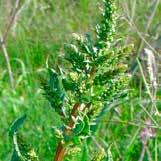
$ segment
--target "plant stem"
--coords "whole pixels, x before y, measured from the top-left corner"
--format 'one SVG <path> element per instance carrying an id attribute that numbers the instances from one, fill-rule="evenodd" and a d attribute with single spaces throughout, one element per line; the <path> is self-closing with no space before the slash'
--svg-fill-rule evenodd
<path id="1" fill-rule="evenodd" d="M 20 6 L 20 0 L 16 0 L 15 5 L 11 13 L 11 17 L 8 19 L 8 23 L 6 27 L 6 30 L 3 35 L 3 40 L 5 43 L 7 36 L 8 36 L 11 29 L 16 19 L 16 17 L 18 10 Z"/>
<path id="2" fill-rule="evenodd" d="M 8 72 L 10 83 L 11 88 L 14 90 L 15 86 L 14 88 L 14 80 L 12 71 L 10 62 L 9 55 L 7 51 L 6 44 L 6 40 L 9 33 L 11 29 L 16 18 L 17 13 L 19 8 L 20 2 L 20 0 L 16 0 L 15 5 L 12 11 L 11 16 L 8 20 L 8 25 L 6 26 L 6 30 L 2 36 L 0 34 L 0 47 L 2 51 L 2 53 L 6 62 L 6 67 Z"/>
<path id="3" fill-rule="evenodd" d="M 71 131 L 71 129 L 72 129 L 74 125 L 74 120 L 73 122 L 72 117 L 76 117 L 77 112 L 79 107 L 81 106 L 79 105 L 81 104 L 77 103 L 73 106 L 73 108 L 71 112 L 71 119 L 67 127 L 70 127 L 65 129 L 65 134 L 69 135 Z M 63 161 L 63 159 L 65 152 L 65 148 L 61 141 L 60 142 L 57 147 L 56 154 L 53 161 Z"/>
<path id="4" fill-rule="evenodd" d="M 14 80 L 12 71 L 10 63 L 9 55 L 7 51 L 6 44 L 5 46 L 4 40 L 1 36 L 0 39 L 0 47 L 2 51 L 2 53 L 6 62 L 6 67 L 8 72 L 10 84 L 11 88 L 14 89 Z"/>
<path id="5" fill-rule="evenodd" d="M 71 121 L 70 119 L 68 126 L 66 127 L 70 127 L 65 129 L 65 134 L 69 135 L 71 131 L 71 129 L 72 129 L 74 125 L 74 120 L 73 122 L 72 117 L 76 117 L 78 109 L 79 108 L 81 104 L 80 103 L 76 103 L 73 107 L 72 111 L 71 112 Z M 57 147 L 56 154 L 53 161 L 63 161 L 63 159 L 65 152 L 65 148 L 63 144 L 61 143 L 63 142 L 60 142 Z M 93 68 L 91 71 L 90 75 L 90 79 L 92 79 L 94 76 L 96 72 L 96 68 Z M 90 107 L 91 105 L 91 103 L 87 103 L 83 109 L 82 111 L 86 110 L 85 109 Z"/>
<path id="6" fill-rule="evenodd" d="M 138 161 L 143 161 L 146 149 L 147 145 L 147 141 L 146 139 L 144 143 L 143 141 L 143 145 L 141 153 Z"/>
<path id="7" fill-rule="evenodd" d="M 65 149 L 62 143 L 60 142 L 57 147 L 57 149 L 55 157 L 54 156 L 54 161 L 62 161 L 65 153 Z"/>

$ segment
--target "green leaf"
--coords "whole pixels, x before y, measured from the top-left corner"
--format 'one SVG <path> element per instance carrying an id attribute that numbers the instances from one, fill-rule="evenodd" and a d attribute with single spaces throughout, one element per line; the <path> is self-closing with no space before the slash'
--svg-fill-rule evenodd
<path id="1" fill-rule="evenodd" d="M 17 132 L 17 131 L 24 122 L 26 118 L 26 114 L 23 115 L 14 121 L 11 126 L 9 132 L 9 136 L 12 137 L 13 137 L 14 133 Z"/>
<path id="2" fill-rule="evenodd" d="M 72 130 L 75 135 L 79 135 L 82 131 L 84 128 L 85 124 L 83 120 L 79 119 L 74 129 Z"/>
<path id="3" fill-rule="evenodd" d="M 81 144 L 81 140 L 79 136 L 76 136 L 72 138 L 72 143 L 73 141 L 74 145 L 80 145 Z"/>
<path id="4" fill-rule="evenodd" d="M 90 126 L 89 119 L 87 115 L 85 115 L 83 120 L 84 124 L 84 127 L 81 133 L 81 134 L 86 135 L 86 136 L 90 134 Z"/>
<path id="5" fill-rule="evenodd" d="M 58 112 L 61 116 L 63 112 L 62 110 L 62 107 L 64 102 L 65 96 L 65 94 L 62 83 L 61 76 L 59 76 L 57 72 L 54 69 L 48 68 L 49 78 L 48 82 L 43 84 L 44 94 L 47 99 L 50 103 L 52 108 L 54 108 L 56 112 Z"/>
<path id="6" fill-rule="evenodd" d="M 50 68 L 48 69 L 49 73 L 49 85 L 53 91 L 58 92 L 56 93 L 60 93 L 62 90 L 60 84 L 59 77 L 55 70 L 54 70 Z"/>
<path id="7" fill-rule="evenodd" d="M 21 161 L 17 154 L 16 150 L 14 149 L 12 156 L 10 161 Z"/>
<path id="8" fill-rule="evenodd" d="M 69 77 L 67 81 L 67 79 L 62 79 L 62 83 L 65 90 L 68 91 L 74 91 L 78 90 L 78 86 L 77 83 L 76 83 L 70 78 Z"/>

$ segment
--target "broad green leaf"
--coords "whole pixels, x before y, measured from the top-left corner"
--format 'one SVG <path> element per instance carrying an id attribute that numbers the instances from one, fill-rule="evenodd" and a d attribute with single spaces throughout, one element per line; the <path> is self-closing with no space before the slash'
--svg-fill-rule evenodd
<path id="1" fill-rule="evenodd" d="M 23 115 L 14 121 L 11 126 L 9 132 L 9 136 L 12 137 L 13 137 L 14 133 L 17 132 L 17 131 L 24 122 L 26 118 L 26 115 L 25 114 Z"/>

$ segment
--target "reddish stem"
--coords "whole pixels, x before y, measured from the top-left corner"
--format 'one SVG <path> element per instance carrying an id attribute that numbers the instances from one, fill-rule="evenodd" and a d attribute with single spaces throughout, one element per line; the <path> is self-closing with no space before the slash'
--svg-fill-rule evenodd
<path id="1" fill-rule="evenodd" d="M 57 147 L 56 154 L 53 161 L 63 161 L 63 159 L 65 152 L 65 148 L 63 144 L 61 143 L 63 142 L 60 142 Z M 80 104 L 78 103 L 77 103 L 73 106 L 73 108 L 71 112 L 71 118 L 72 116 L 75 117 L 76 116 L 78 108 L 79 108 Z M 73 129 L 74 123 L 72 119 L 71 119 L 68 125 L 69 128 L 67 128 L 65 129 L 65 133 L 69 135 L 71 131 L 72 127 Z"/>
<path id="2" fill-rule="evenodd" d="M 60 142 L 57 147 L 56 155 L 55 156 L 53 161 L 63 161 L 63 159 L 65 152 L 65 148 L 64 148 L 62 143 Z"/>

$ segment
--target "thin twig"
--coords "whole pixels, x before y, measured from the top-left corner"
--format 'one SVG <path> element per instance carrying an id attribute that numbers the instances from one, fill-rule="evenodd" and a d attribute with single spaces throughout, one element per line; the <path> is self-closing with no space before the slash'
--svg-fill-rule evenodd
<path id="1" fill-rule="evenodd" d="M 155 125 L 155 126 L 159 127 L 158 123 L 157 123 L 150 113 L 148 112 L 144 106 L 140 104 L 140 105 L 145 112 L 153 122 Z"/>
<path id="2" fill-rule="evenodd" d="M 138 127 L 142 128 L 146 126 L 150 128 L 155 129 L 161 130 L 161 126 L 160 128 L 158 124 L 158 126 L 156 125 L 149 125 L 145 123 L 141 124 L 143 125 L 139 124 L 139 122 L 126 121 L 118 120 L 110 120 L 109 122 L 108 120 L 109 123 L 118 125 L 119 124 L 130 126 Z M 101 123 L 106 123 L 108 122 L 106 121 L 101 121 Z"/>
<path id="3" fill-rule="evenodd" d="M 150 151 L 149 147 L 147 145 L 146 151 L 148 156 L 148 160 L 151 161 L 153 161 Z"/>
<path id="4" fill-rule="evenodd" d="M 145 26 L 144 34 L 142 35 L 146 35 L 149 29 L 154 17 L 158 7 L 160 0 L 156 0 L 154 8 L 150 16 L 149 17 L 149 18 L 146 25 Z M 138 53 L 137 51 L 138 55 L 139 55 L 144 45 L 144 42 L 142 38 L 140 44 L 140 45 L 138 49 Z"/>
<path id="5" fill-rule="evenodd" d="M 143 161 L 146 149 L 147 145 L 147 139 L 143 144 L 142 150 L 138 161 Z"/>
<path id="6" fill-rule="evenodd" d="M 20 0 L 16 0 L 15 5 L 12 11 L 10 19 L 8 22 L 8 25 L 6 26 L 6 30 L 3 35 L 2 38 L 3 36 L 3 38 L 4 43 L 10 31 L 11 27 L 12 27 L 14 22 L 16 18 L 17 13 L 20 5 Z"/>
<path id="7" fill-rule="evenodd" d="M 126 2 L 123 3 L 121 3 L 122 7 L 124 8 L 126 13 L 125 13 L 127 17 L 127 19 L 125 16 L 125 19 L 133 30 L 135 30 L 135 31 L 141 40 L 143 44 L 145 43 L 155 54 L 159 54 L 158 53 L 148 42 L 145 38 L 144 36 L 147 34 L 145 32 L 142 34 L 138 29 L 135 23 L 134 22 L 134 21 L 131 15 L 133 14 L 132 12 L 130 16 L 129 8 Z M 147 33 L 152 22 L 154 16 L 156 12 L 157 6 L 158 8 L 158 2 L 159 4 L 158 0 L 157 0 L 156 4 L 152 13 L 150 17 L 148 22 L 148 26 L 146 25 L 145 25 L 146 27 Z M 134 6 L 133 9 L 135 9 Z M 139 54 L 138 51 L 137 53 Z M 135 3 L 134 1 L 133 3 Z"/>
<path id="8" fill-rule="evenodd" d="M 143 77 L 143 81 L 147 90 L 147 94 L 148 94 L 152 103 L 152 108 L 153 110 L 154 108 L 156 113 L 154 114 L 159 114 L 159 113 L 156 106 L 155 101 L 151 93 L 147 82 L 142 68 L 140 61 L 139 61 L 137 57 L 137 62 L 141 73 L 142 79 Z M 152 113 L 152 110 L 151 111 Z"/>
<path id="9" fill-rule="evenodd" d="M 158 142 L 156 137 L 155 140 L 155 161 L 158 161 Z"/>
<path id="10" fill-rule="evenodd" d="M 158 54 L 158 52 L 154 49 L 152 45 L 150 45 L 150 44 L 145 38 L 141 32 L 140 32 L 135 23 L 130 21 L 129 19 L 130 19 L 129 15 L 127 19 L 126 17 L 125 19 L 132 29 L 136 32 L 139 37 L 151 50 L 156 54 Z"/>
<path id="11" fill-rule="evenodd" d="M 136 8 L 136 0 L 133 0 L 132 4 L 131 5 L 131 9 L 132 7 L 131 12 L 131 22 L 135 21 L 134 20 L 135 13 L 136 11 L 135 12 Z"/>
<path id="12" fill-rule="evenodd" d="M 16 0 L 15 5 L 15 7 L 13 8 L 11 16 L 7 26 L 6 25 L 6 30 L 2 36 L 0 34 L 0 47 L 2 51 L 2 53 L 6 62 L 7 69 L 9 77 L 10 83 L 11 88 L 14 89 L 14 80 L 12 71 L 10 61 L 8 52 L 5 44 L 6 40 L 6 39 L 13 24 L 16 18 L 16 14 L 17 14 L 20 3 L 20 0 Z"/>
<path id="13" fill-rule="evenodd" d="M 14 80 L 12 71 L 9 58 L 9 53 L 8 55 L 7 49 L 2 37 L 0 37 L 0 47 L 2 51 L 2 53 L 6 62 L 6 67 L 8 72 L 10 83 L 11 88 L 14 89 Z"/>

